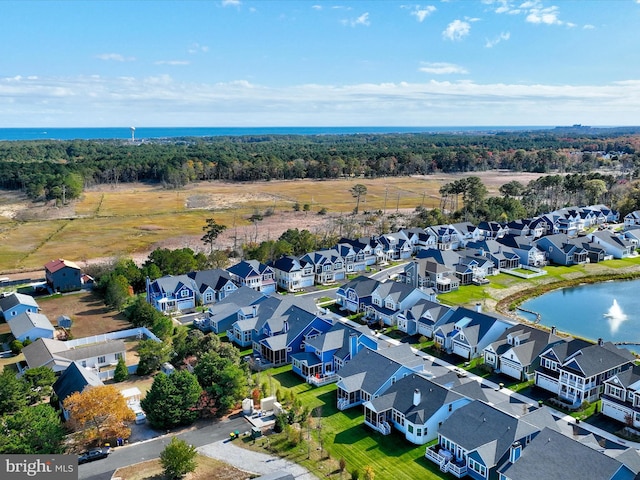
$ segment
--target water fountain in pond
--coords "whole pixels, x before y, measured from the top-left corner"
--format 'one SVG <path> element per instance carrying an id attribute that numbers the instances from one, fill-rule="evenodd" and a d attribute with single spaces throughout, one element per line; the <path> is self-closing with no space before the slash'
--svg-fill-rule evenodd
<path id="1" fill-rule="evenodd" d="M 616 299 L 614 299 L 612 304 L 607 313 L 604 314 L 608 321 L 610 328 L 611 334 L 615 334 L 618 330 L 623 322 L 627 320 L 628 318 L 619 305 Z"/>

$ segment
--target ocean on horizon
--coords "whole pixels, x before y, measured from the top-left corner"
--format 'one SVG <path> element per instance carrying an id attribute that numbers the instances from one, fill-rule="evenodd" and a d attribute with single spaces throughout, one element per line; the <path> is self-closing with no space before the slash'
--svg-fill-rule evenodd
<path id="1" fill-rule="evenodd" d="M 528 126 L 475 126 L 447 127 L 401 127 L 385 126 L 361 127 L 354 126 L 350 127 L 135 127 L 135 140 L 187 137 L 206 137 L 260 135 L 334 135 L 416 133 L 489 133 L 548 129 L 554 127 Z M 131 127 L 85 128 L 48 128 L 0 128 L 0 141 L 57 140 L 124 140 L 131 139 Z"/>

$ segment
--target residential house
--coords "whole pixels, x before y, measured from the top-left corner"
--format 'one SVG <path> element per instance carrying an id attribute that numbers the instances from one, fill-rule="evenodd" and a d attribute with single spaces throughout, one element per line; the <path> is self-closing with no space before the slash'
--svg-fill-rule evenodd
<path id="1" fill-rule="evenodd" d="M 33 313 L 38 313 L 40 309 L 39 305 L 33 297 L 19 293 L 10 293 L 0 297 L 0 312 L 6 321 L 22 313 L 28 312 Z"/>
<path id="2" fill-rule="evenodd" d="M 558 395 L 559 399 L 573 406 L 580 406 L 584 401 L 593 402 L 599 399 L 603 389 L 603 385 L 606 380 L 633 366 L 635 359 L 634 355 L 627 349 L 617 347 L 610 342 L 604 342 L 600 340 L 595 344 L 578 339 L 574 339 L 568 342 L 563 342 L 550 346 L 540 356 L 540 364 L 535 373 L 535 385 Z"/>
<path id="3" fill-rule="evenodd" d="M 531 229 L 535 229 L 542 232 L 541 235 L 535 236 L 533 237 L 537 238 L 541 236 L 560 233 L 557 227 L 554 217 L 551 215 L 546 214 L 538 217 L 533 218 L 529 226 Z"/>
<path id="4" fill-rule="evenodd" d="M 475 242 L 484 239 L 484 232 L 477 226 L 472 223 L 467 221 L 448 225 L 456 231 L 459 241 L 460 248 L 466 247 L 469 242 Z"/>
<path id="5" fill-rule="evenodd" d="M 422 445 L 437 438 L 438 428 L 451 414 L 459 408 L 471 402 L 471 400 L 455 392 L 441 386 L 420 375 L 415 373 L 399 379 L 379 396 L 375 397 L 364 403 L 364 424 L 385 435 L 390 434 L 392 427 L 404 434 L 406 440 L 414 444 Z"/>
<path id="6" fill-rule="evenodd" d="M 457 290 L 460 285 L 460 281 L 455 273 L 455 269 L 439 263 L 435 259 L 429 258 L 417 258 L 405 265 L 403 272 L 399 276 L 399 280 L 415 288 L 425 289 L 434 289 L 436 293 L 444 293 Z"/>
<path id="7" fill-rule="evenodd" d="M 221 334 L 232 328 L 233 323 L 244 316 L 252 314 L 255 305 L 267 298 L 265 294 L 245 286 L 241 286 L 216 304 L 210 306 L 204 319 L 198 322 L 194 321 L 194 326 L 204 331 L 212 331 L 216 334 Z"/>
<path id="8" fill-rule="evenodd" d="M 632 228 L 638 226 L 640 226 L 640 210 L 636 210 L 625 215 L 624 220 L 624 228 L 627 229 Z"/>
<path id="9" fill-rule="evenodd" d="M 538 238 L 545 234 L 545 229 L 540 222 L 535 222 L 534 219 L 518 219 L 507 223 L 506 226 L 508 228 L 509 234 L 520 236 L 530 237 L 534 238 Z"/>
<path id="10" fill-rule="evenodd" d="M 402 231 L 408 238 L 413 248 L 414 253 L 422 249 L 431 248 L 437 248 L 437 238 L 435 234 L 427 229 L 424 229 L 416 227 L 404 229 Z"/>
<path id="11" fill-rule="evenodd" d="M 506 270 L 518 268 L 520 264 L 520 257 L 510 247 L 503 245 L 492 239 L 491 239 L 474 242 L 469 242 L 466 249 L 475 251 L 477 256 L 478 255 L 482 256 L 492 261 L 494 266 L 495 272 L 498 273 L 502 270 Z"/>
<path id="12" fill-rule="evenodd" d="M 374 237 L 366 237 L 358 239 L 350 239 L 342 237 L 337 244 L 349 244 L 353 249 L 356 254 L 356 261 L 358 262 L 362 259 L 367 267 L 379 263 L 382 257 L 382 247 Z"/>
<path id="13" fill-rule="evenodd" d="M 62 259 L 57 259 L 49 262 L 44 265 L 46 282 L 54 292 L 64 292 L 78 290 L 82 289 L 81 269 L 76 263 Z"/>
<path id="14" fill-rule="evenodd" d="M 551 332 L 523 324 L 518 324 L 506 329 L 497 340 L 483 349 L 485 364 L 489 366 L 495 371 L 520 381 L 532 380 L 535 375 L 535 370 L 539 365 L 539 355 L 550 346 L 567 340 L 556 335 L 555 328 L 551 328 Z"/>
<path id="15" fill-rule="evenodd" d="M 385 234 L 378 236 L 378 241 L 382 246 L 386 261 L 393 260 L 406 259 L 410 258 L 413 251 L 413 246 L 403 231 Z"/>
<path id="16" fill-rule="evenodd" d="M 424 370 L 424 361 L 421 357 L 416 355 L 408 344 L 402 344 L 397 346 L 375 351 L 369 348 L 364 348 L 354 358 L 338 371 L 337 396 L 338 408 L 342 410 L 356 406 L 379 396 L 398 380 L 403 377 Z"/>
<path id="17" fill-rule="evenodd" d="M 272 265 L 278 287 L 283 290 L 289 292 L 294 292 L 314 285 L 314 268 L 312 264 L 301 260 L 293 256 L 283 256 L 275 261 Z"/>
<path id="18" fill-rule="evenodd" d="M 485 239 L 498 239 L 510 233 L 508 228 L 506 224 L 502 224 L 498 222 L 492 221 L 482 221 L 478 223 L 478 228 Z"/>
<path id="19" fill-rule="evenodd" d="M 398 329 L 410 335 L 422 335 L 428 338 L 432 338 L 434 327 L 442 323 L 453 313 L 453 309 L 447 306 L 428 299 L 424 299 L 418 301 L 412 306 L 399 313 L 396 317 Z"/>
<path id="20" fill-rule="evenodd" d="M 222 300 L 237 290 L 238 286 L 233 282 L 231 274 L 227 271 L 222 269 L 210 269 L 212 270 L 197 271 L 186 274 L 192 281 L 197 303 L 205 306 L 213 304 Z"/>
<path id="21" fill-rule="evenodd" d="M 146 300 L 159 311 L 163 313 L 168 313 L 177 312 L 194 309 L 196 305 L 196 287 L 193 282 L 192 278 L 186 275 L 167 275 L 152 281 L 147 277 L 146 284 Z"/>
<path id="22" fill-rule="evenodd" d="M 314 274 L 314 283 L 322 285 L 336 283 L 334 282 L 346 279 L 346 270 L 344 260 L 336 249 L 327 249 L 308 253 L 302 256 L 301 260 L 312 266 Z"/>
<path id="23" fill-rule="evenodd" d="M 623 235 L 612 232 L 608 230 L 601 231 L 596 231 L 587 235 L 587 238 L 592 242 L 602 247 L 606 252 L 606 253 L 614 258 L 619 259 L 628 257 L 635 253 L 636 246 L 632 240 L 627 238 Z"/>
<path id="24" fill-rule="evenodd" d="M 365 271 L 367 267 L 365 260 L 365 254 L 361 251 L 357 252 L 351 244 L 347 243 L 338 243 L 334 248 L 338 251 L 339 255 L 344 259 L 347 275 L 352 273 Z"/>
<path id="25" fill-rule="evenodd" d="M 480 401 L 474 401 L 457 409 L 441 425 L 438 432 L 438 441 L 436 445 L 426 449 L 426 458 L 439 465 L 441 471 L 450 473 L 459 478 L 466 476 L 479 480 L 488 480 L 496 477 L 498 468 L 508 461 L 511 447 L 517 442 L 525 448 L 539 432 L 539 428 L 526 421 L 526 416 L 518 418 Z"/>
<path id="26" fill-rule="evenodd" d="M 594 211 L 599 211 L 604 217 L 604 222 L 611 223 L 615 223 L 619 221 L 619 212 L 613 210 L 609 207 L 605 205 L 601 204 L 593 205 L 586 207 Z"/>
<path id="27" fill-rule="evenodd" d="M 39 338 L 46 338 L 50 339 L 54 338 L 55 329 L 47 317 L 40 313 L 33 313 L 27 311 L 9 319 L 7 321 L 14 337 L 21 342 L 28 340 L 33 341 Z"/>
<path id="28" fill-rule="evenodd" d="M 377 341 L 372 331 L 367 326 L 350 326 L 341 322 L 337 322 L 327 332 L 306 337 L 304 341 L 304 351 L 292 354 L 292 371 L 312 383 L 315 378 L 324 382 L 324 378 L 333 376 L 337 380 L 336 374 L 341 368 L 364 348 L 377 349 Z"/>
<path id="29" fill-rule="evenodd" d="M 457 231 L 452 227 L 448 225 L 440 225 L 436 226 L 431 226 L 425 229 L 436 238 L 436 248 L 439 250 L 453 250 L 457 249 L 461 246 Z"/>
<path id="30" fill-rule="evenodd" d="M 583 248 L 587 253 L 587 258 L 589 263 L 597 263 L 605 260 L 609 260 L 613 258 L 611 255 L 607 254 L 606 250 L 601 246 L 594 242 L 590 241 L 587 237 L 583 236 L 579 236 L 577 237 L 568 239 L 568 242 L 575 245 L 580 248 Z"/>
<path id="31" fill-rule="evenodd" d="M 623 235 L 627 239 L 633 243 L 636 249 L 640 244 L 640 226 L 634 226 L 624 231 Z"/>
<path id="32" fill-rule="evenodd" d="M 602 414 L 636 429 L 640 429 L 640 366 L 635 365 L 612 376 L 604 381 L 604 390 L 601 398 L 602 402 Z"/>
<path id="33" fill-rule="evenodd" d="M 226 269 L 229 273 L 234 283 L 239 286 L 245 286 L 266 294 L 275 292 L 276 288 L 276 283 L 274 270 L 270 266 L 263 264 L 256 260 L 244 260 Z"/>
<path id="34" fill-rule="evenodd" d="M 382 322 L 387 325 L 393 326 L 397 324 L 396 317 L 401 311 L 410 307 L 420 300 L 428 300 L 432 297 L 426 292 L 402 282 L 387 281 L 385 282 L 379 282 L 371 294 L 371 304 L 365 307 L 366 316 L 373 322 Z"/>
<path id="35" fill-rule="evenodd" d="M 434 330 L 434 338 L 436 343 L 447 352 L 455 354 L 466 359 L 471 359 L 483 354 L 483 349 L 499 338 L 503 332 L 514 325 L 505 319 L 485 314 L 477 310 L 472 310 L 459 306 L 446 321 Z"/>
<path id="36" fill-rule="evenodd" d="M 60 375 L 56 380 L 52 387 L 65 420 L 69 420 L 69 412 L 63 408 L 63 404 L 66 399 L 74 393 L 81 392 L 87 387 L 103 386 L 103 383 L 94 370 L 82 367 L 78 362 L 72 362 Z"/>
<path id="37" fill-rule="evenodd" d="M 498 469 L 498 480 L 555 480 L 563 478 L 611 480 L 632 480 L 636 478 L 635 473 L 620 461 L 579 442 L 550 428 L 544 428 L 527 446 L 519 442 L 514 442 L 510 448 L 508 461 Z"/>
<path id="38" fill-rule="evenodd" d="M 104 367 L 115 365 L 120 358 L 126 358 L 126 348 L 123 340 L 112 340 L 105 342 L 95 343 L 84 346 L 69 347 L 67 342 L 44 338 L 40 338 L 22 349 L 27 369 L 45 366 L 50 368 L 55 372 L 61 372 L 68 368 L 71 363 L 78 362 L 81 367 L 98 370 Z"/>
<path id="39" fill-rule="evenodd" d="M 546 253 L 536 246 L 535 241 L 530 237 L 517 236 L 509 234 L 497 239 L 498 243 L 508 247 L 520 257 L 520 264 L 527 266 L 542 267 L 546 265 Z"/>
<path id="40" fill-rule="evenodd" d="M 569 242 L 569 236 L 565 233 L 545 236 L 535 241 L 536 246 L 545 253 L 549 261 L 557 265 L 562 265 L 566 266 L 582 264 L 587 262 L 588 258 L 588 252 L 583 247 Z"/>
<path id="41" fill-rule="evenodd" d="M 371 295 L 380 282 L 371 278 L 363 276 L 359 276 L 354 279 L 339 287 L 336 292 L 336 302 L 341 308 L 353 313 L 364 312 L 367 306 L 371 305 Z"/>

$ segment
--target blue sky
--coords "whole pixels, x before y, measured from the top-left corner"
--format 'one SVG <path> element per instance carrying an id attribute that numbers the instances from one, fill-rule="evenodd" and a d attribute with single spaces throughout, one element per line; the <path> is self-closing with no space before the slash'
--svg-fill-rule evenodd
<path id="1" fill-rule="evenodd" d="M 564 125 L 578 123 L 597 126 L 640 125 L 640 0 L 440 0 L 415 3 L 402 0 L 353 1 L 295 0 L 166 0 L 114 1 L 2 0 L 0 4 L 0 127 L 201 126 L 421 126 Z"/>

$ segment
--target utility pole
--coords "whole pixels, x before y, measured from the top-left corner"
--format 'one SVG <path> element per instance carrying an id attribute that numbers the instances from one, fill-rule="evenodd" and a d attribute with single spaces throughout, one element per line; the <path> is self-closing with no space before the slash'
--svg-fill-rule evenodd
<path id="1" fill-rule="evenodd" d="M 386 214 L 387 197 L 388 195 L 388 187 L 386 187 L 385 190 L 384 204 L 383 209 L 383 213 Z"/>
<path id="2" fill-rule="evenodd" d="M 423 209 L 424 205 L 425 196 L 426 192 L 424 190 L 423 192 L 421 206 Z"/>
<path id="3" fill-rule="evenodd" d="M 400 212 L 399 211 L 399 204 L 400 196 L 400 192 L 398 192 L 397 198 L 396 213 Z"/>
<path id="4" fill-rule="evenodd" d="M 66 203 L 66 186 L 64 183 L 62 186 L 62 204 L 65 205 Z"/>

